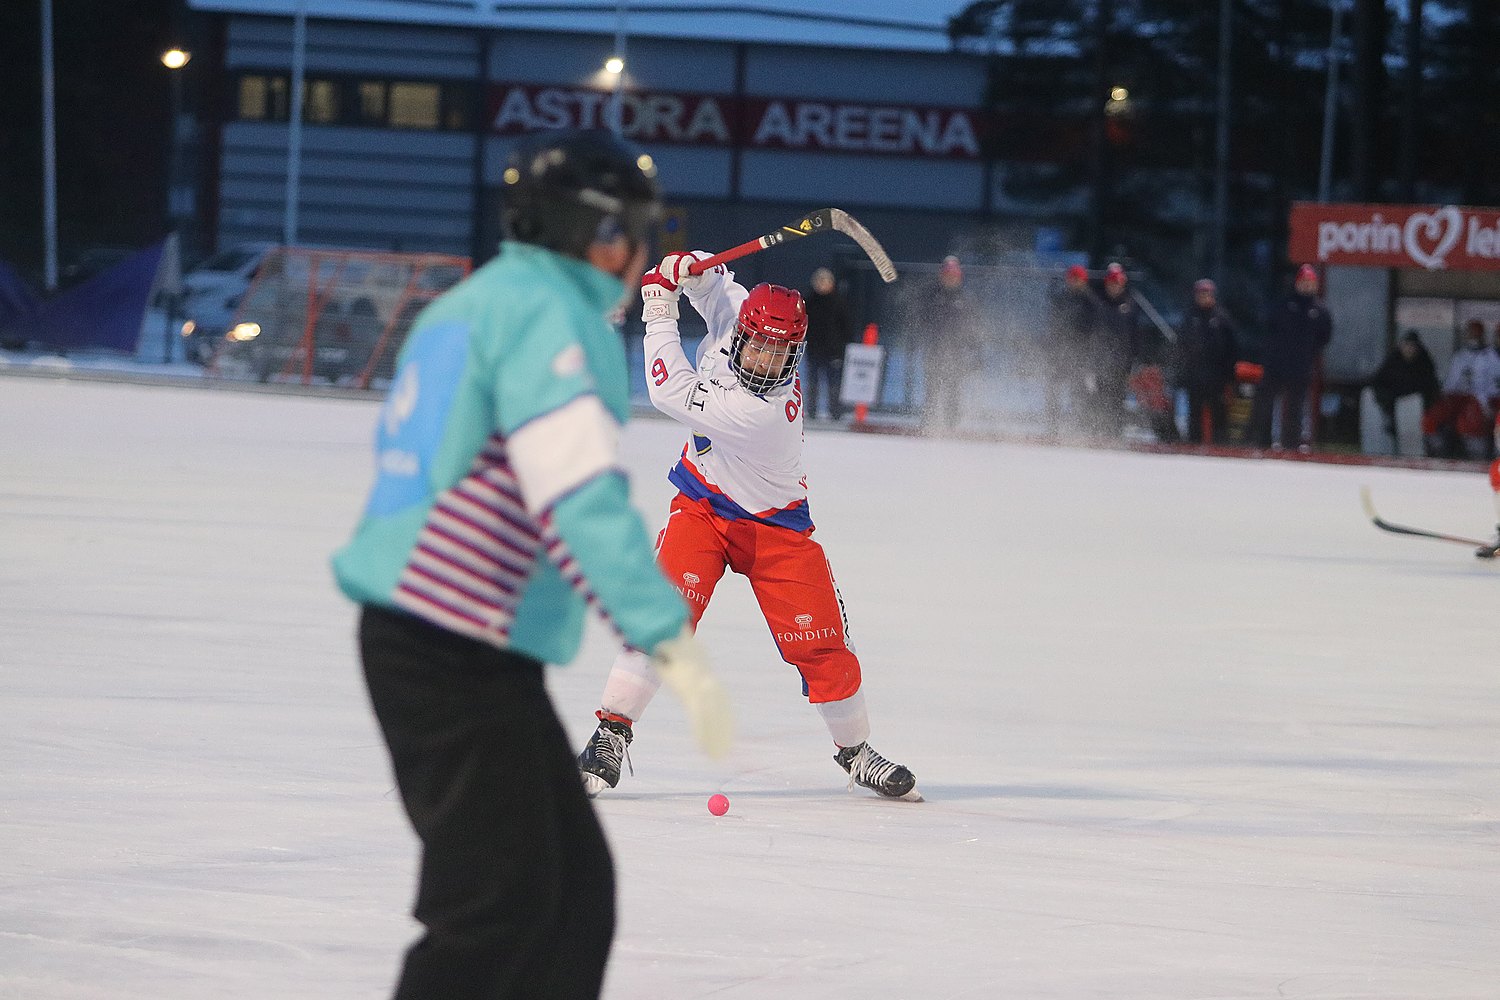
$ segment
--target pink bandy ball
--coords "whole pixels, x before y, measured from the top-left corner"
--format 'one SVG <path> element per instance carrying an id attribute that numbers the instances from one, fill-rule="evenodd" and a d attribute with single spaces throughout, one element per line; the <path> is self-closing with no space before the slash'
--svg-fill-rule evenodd
<path id="1" fill-rule="evenodd" d="M 728 812 L 729 806 L 729 800 L 724 794 L 714 794 L 708 800 L 707 805 L 709 812 L 715 816 L 721 816 Z"/>

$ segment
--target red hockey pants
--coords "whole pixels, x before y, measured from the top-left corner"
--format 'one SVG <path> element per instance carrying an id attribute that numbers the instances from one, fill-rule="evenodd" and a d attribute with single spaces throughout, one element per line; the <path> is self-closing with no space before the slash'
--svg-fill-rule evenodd
<path id="1" fill-rule="evenodd" d="M 860 665 L 848 641 L 842 600 L 821 546 L 807 534 L 747 519 L 730 520 L 717 516 L 706 501 L 695 501 L 679 493 L 673 500 L 667 523 L 658 538 L 657 555 L 661 570 L 686 598 L 695 628 L 727 567 L 748 579 L 783 659 L 799 670 L 810 703 L 840 701 L 857 693 L 861 682 Z"/>

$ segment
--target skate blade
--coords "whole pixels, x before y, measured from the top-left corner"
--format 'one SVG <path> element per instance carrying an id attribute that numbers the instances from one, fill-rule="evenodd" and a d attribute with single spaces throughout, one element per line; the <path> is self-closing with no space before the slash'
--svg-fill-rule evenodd
<path id="1" fill-rule="evenodd" d="M 918 788 L 914 787 L 903 795 L 895 798 L 898 800 L 913 802 L 925 802 L 925 799 Z"/>
<path id="2" fill-rule="evenodd" d="M 589 772 L 580 772 L 581 778 L 586 795 L 591 799 L 595 798 L 603 791 L 611 787 L 603 778 Z"/>

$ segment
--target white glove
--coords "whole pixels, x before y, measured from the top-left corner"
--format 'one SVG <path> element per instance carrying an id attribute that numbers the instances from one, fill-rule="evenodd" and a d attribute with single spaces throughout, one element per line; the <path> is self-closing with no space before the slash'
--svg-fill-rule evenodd
<path id="1" fill-rule="evenodd" d="M 674 638 L 659 643 L 650 655 L 651 664 L 663 681 L 681 701 L 692 725 L 696 739 L 705 753 L 712 758 L 722 757 L 728 751 L 732 736 L 732 717 L 726 692 L 709 670 L 705 652 L 688 625 Z"/>
<path id="2" fill-rule="evenodd" d="M 707 259 L 712 255 L 702 250 L 688 253 L 672 253 L 663 258 L 657 269 L 662 276 L 679 286 L 691 295 L 695 296 L 712 280 L 726 273 L 726 269 L 722 263 L 698 275 L 691 274 L 689 268 L 696 261 Z"/>
<path id="3" fill-rule="evenodd" d="M 677 320 L 679 316 L 679 307 L 680 285 L 666 278 L 658 269 L 652 269 L 641 278 L 640 291 L 643 302 L 642 320 L 646 322 L 659 319 Z"/>

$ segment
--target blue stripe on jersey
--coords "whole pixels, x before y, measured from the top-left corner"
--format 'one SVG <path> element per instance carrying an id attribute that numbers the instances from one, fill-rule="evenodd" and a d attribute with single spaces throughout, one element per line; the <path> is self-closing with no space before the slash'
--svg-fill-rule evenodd
<path id="1" fill-rule="evenodd" d="M 712 490 L 679 461 L 670 472 L 668 478 L 684 495 L 695 500 L 707 500 L 716 514 L 728 520 L 745 519 L 782 527 L 801 533 L 813 528 L 809 505 L 805 499 L 767 516 L 758 516 L 747 511 L 721 492 Z"/>

